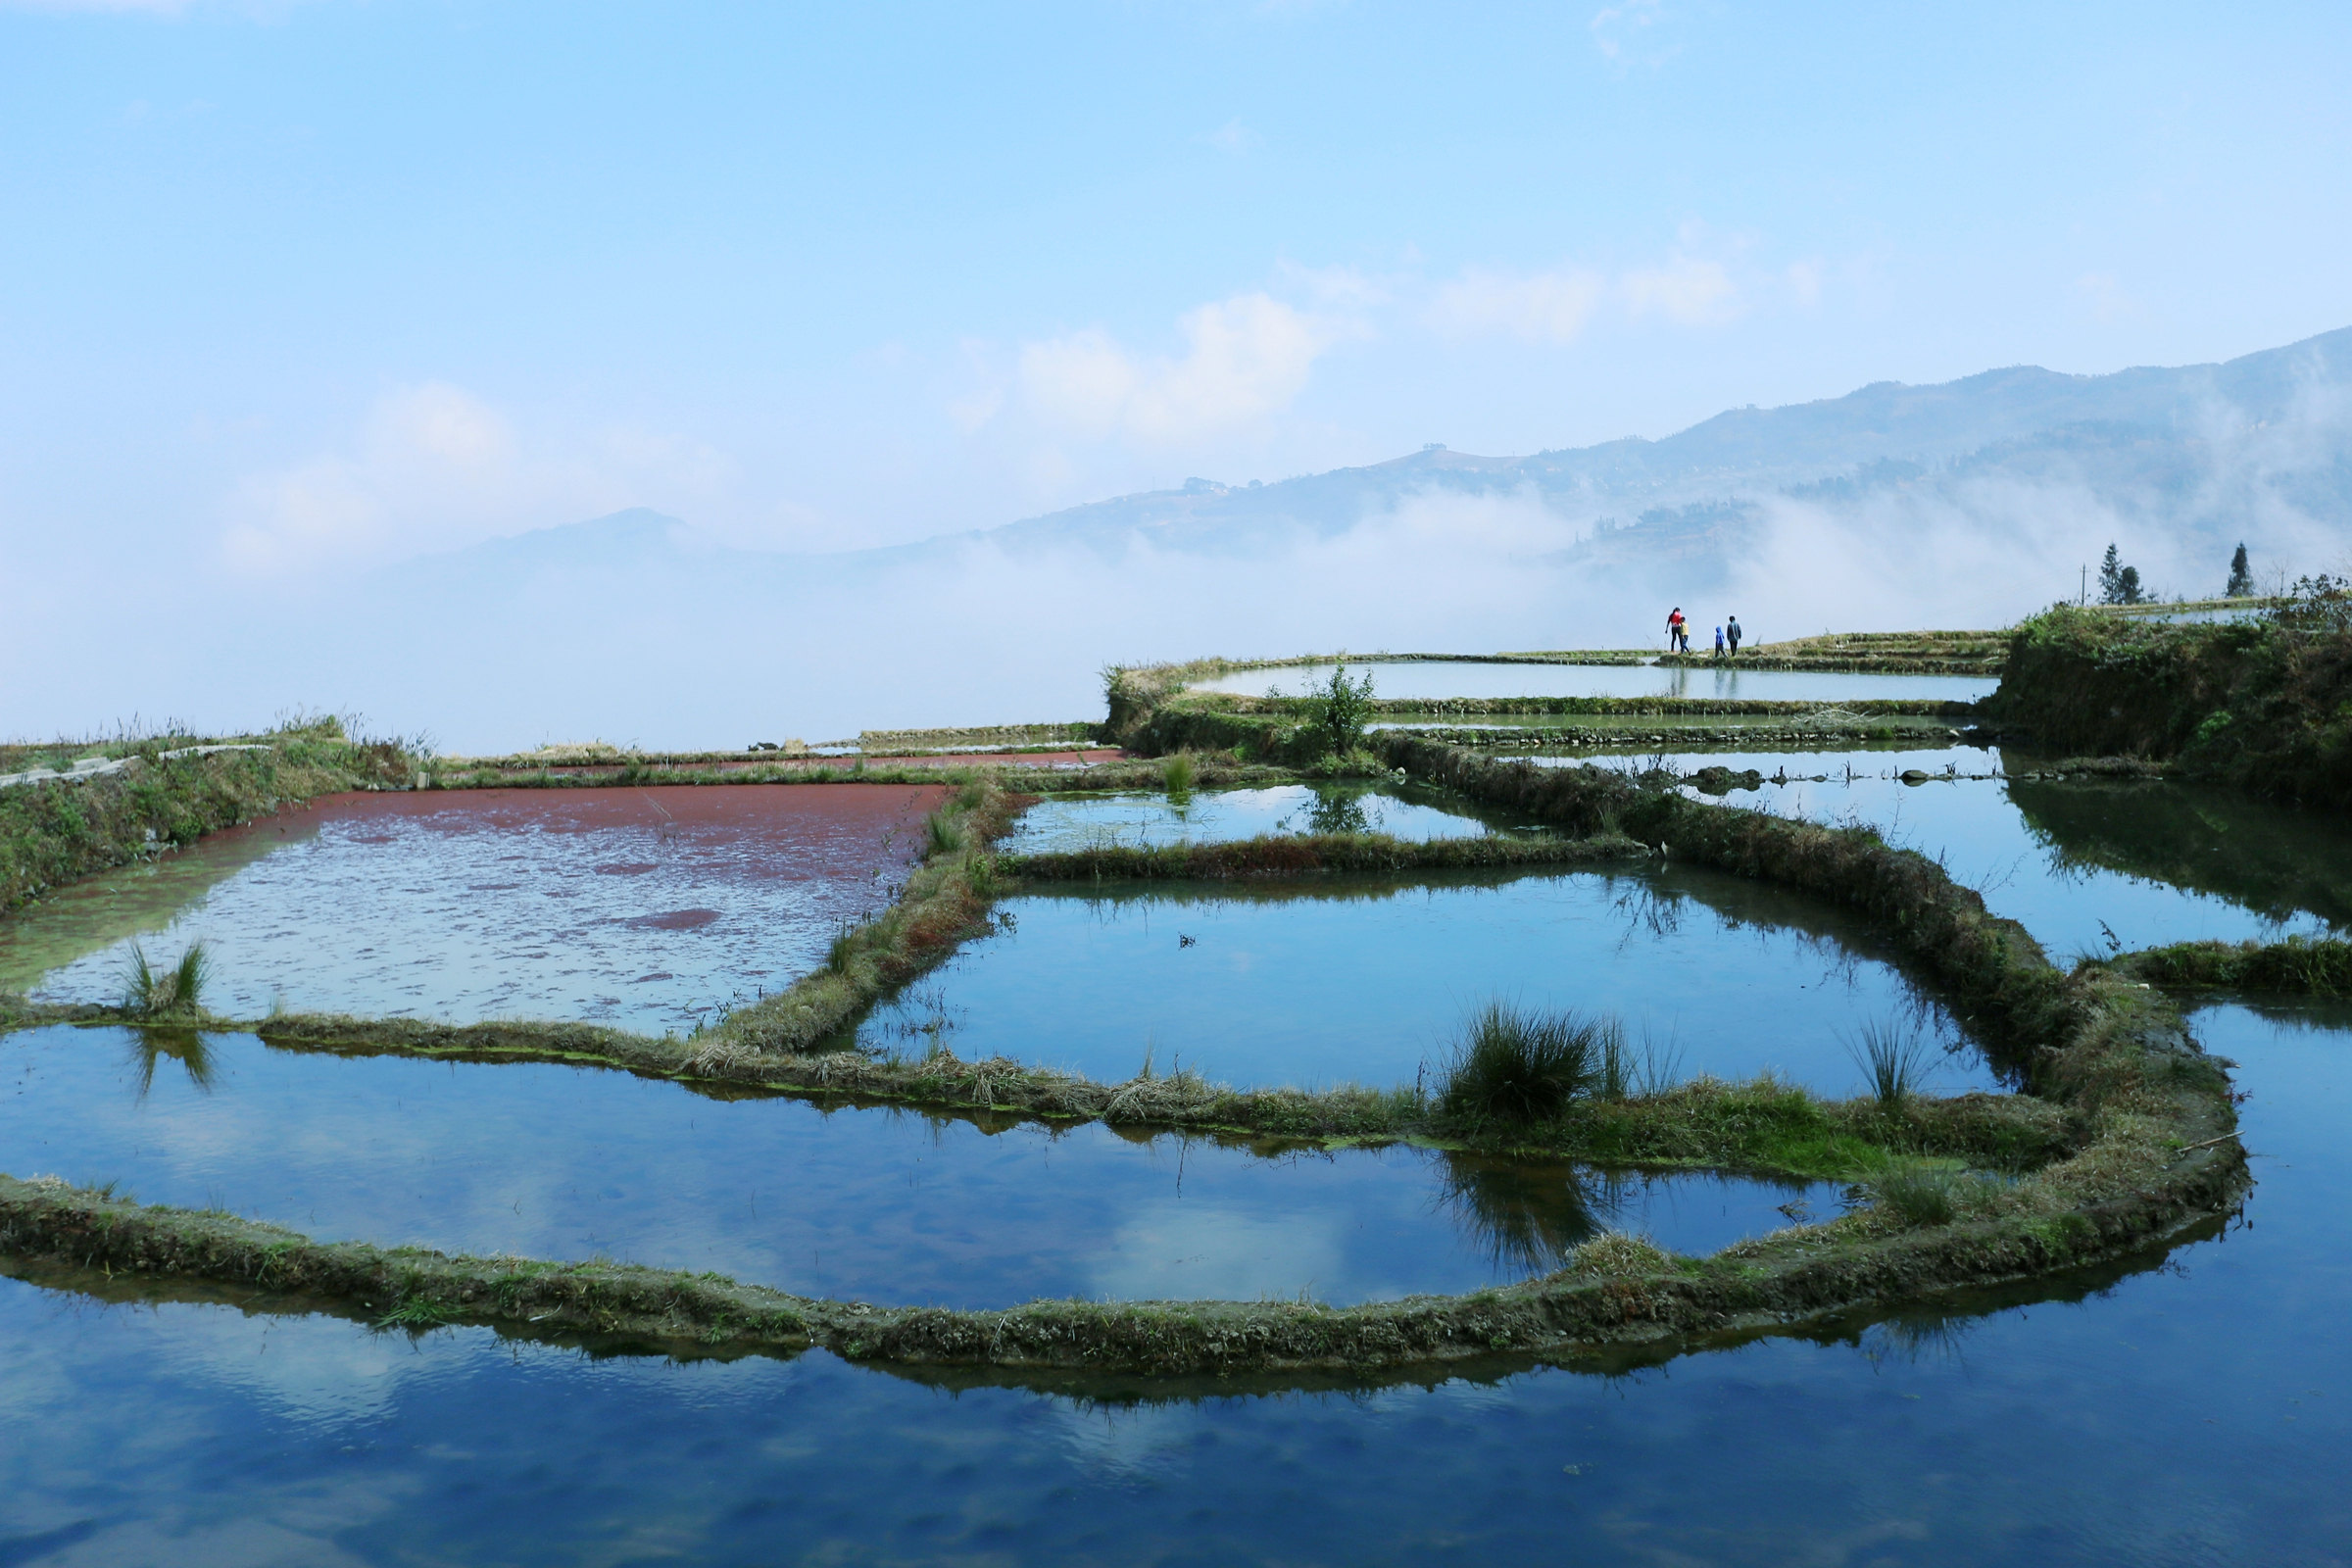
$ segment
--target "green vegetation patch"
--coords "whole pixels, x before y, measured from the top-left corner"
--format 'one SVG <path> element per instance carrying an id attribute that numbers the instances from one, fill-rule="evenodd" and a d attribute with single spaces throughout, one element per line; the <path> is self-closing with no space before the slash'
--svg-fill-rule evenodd
<path id="1" fill-rule="evenodd" d="M 2169 988 L 2190 990 L 2204 989 L 2291 994 L 2328 998 L 2352 997 L 2352 943 L 2340 939 L 2297 937 L 2275 943 L 2229 944 L 2216 941 L 2182 943 L 2126 955 L 2099 965 L 2113 972 Z"/>
<path id="2" fill-rule="evenodd" d="M 1142 847 L 1110 846 L 1003 858 L 998 866 L 1009 877 L 1040 882 L 1100 881 L 1212 881 L 1334 872 L 1383 872 L 1607 863 L 1642 858 L 1646 848 L 1623 837 L 1568 838 L 1479 836 L 1404 842 L 1385 834 L 1267 835 L 1244 841 Z"/>
<path id="3" fill-rule="evenodd" d="M 2183 776 L 2212 779 L 2262 794 L 2310 804 L 2340 805 L 2352 800 L 2352 602 L 2340 583 L 2314 586 L 2265 614 L 2212 623 L 2158 622 L 2103 611 L 2059 607 L 2017 627 L 2004 685 L 1984 707 L 2001 725 L 2028 732 L 2044 751 L 2136 756 L 2168 762 Z"/>

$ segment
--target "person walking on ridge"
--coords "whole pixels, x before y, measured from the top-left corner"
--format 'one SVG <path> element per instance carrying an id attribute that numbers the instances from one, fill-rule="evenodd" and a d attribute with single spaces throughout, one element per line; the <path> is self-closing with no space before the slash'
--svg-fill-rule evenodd
<path id="1" fill-rule="evenodd" d="M 1741 629 L 1735 613 L 1728 618 L 1726 632 L 1731 656 L 1736 658 L 1742 635 Z"/>
<path id="2" fill-rule="evenodd" d="M 1669 653 L 1688 653 L 1687 621 L 1680 607 L 1674 607 L 1667 620 L 1667 631 L 1669 643 Z"/>
<path id="3" fill-rule="evenodd" d="M 1726 635 L 1724 627 L 1720 626 L 1714 627 L 1714 648 L 1713 657 L 1718 660 L 1725 658 L 1726 644 Z"/>

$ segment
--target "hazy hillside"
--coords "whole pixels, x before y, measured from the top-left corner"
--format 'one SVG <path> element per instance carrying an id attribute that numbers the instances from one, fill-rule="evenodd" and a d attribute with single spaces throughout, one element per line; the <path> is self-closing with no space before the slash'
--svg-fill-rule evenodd
<path id="1" fill-rule="evenodd" d="M 1192 484 L 892 549 L 804 556 L 714 548 L 686 522 L 640 510 L 404 563 L 320 603 L 300 689 L 467 747 L 591 735 L 677 744 L 837 735 L 888 725 L 1084 717 L 1101 709 L 1095 671 L 1106 662 L 1224 654 L 1655 645 L 1667 605 L 1687 606 L 1704 624 L 1734 611 L 1758 639 L 1844 629 L 2004 623 L 2070 594 L 2112 538 L 2159 590 L 2218 591 L 2232 544 L 2247 540 L 2259 573 L 2340 567 L 2352 531 L 2352 330 L 2226 364 L 2084 377 L 2020 368 L 1928 388 L 1882 384 L 1814 405 L 1730 412 L 1670 437 L 1499 459 L 1433 449 L 1382 464 L 1257 485 Z M 273 667 L 295 629 L 274 619 L 218 634 L 219 657 Z M 397 659 L 341 634 L 353 616 L 370 612 L 416 633 Z"/>

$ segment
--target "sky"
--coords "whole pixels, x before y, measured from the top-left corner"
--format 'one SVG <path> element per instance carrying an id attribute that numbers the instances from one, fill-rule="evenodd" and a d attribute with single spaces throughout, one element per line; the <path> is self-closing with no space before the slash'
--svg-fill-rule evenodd
<path id="1" fill-rule="evenodd" d="M 116 610 L 319 601 L 368 567 L 636 506 L 654 507 L 729 545 L 838 551 L 976 528 L 1190 477 L 1271 480 L 1446 444 L 1497 455 L 1669 433 L 1726 408 L 1833 397 L 1874 380 L 1936 381 L 2019 362 L 2078 372 L 2223 359 L 2352 323 L 2352 9 L 2323 5 L 1922 5 L 1182 3 L 727 6 L 414 0 L 0 0 L 0 592 L 48 635 Z M 142 707 L 136 658 L 79 683 L 22 649 L 5 660 L 0 733 L 65 722 L 46 686 L 100 720 Z"/>

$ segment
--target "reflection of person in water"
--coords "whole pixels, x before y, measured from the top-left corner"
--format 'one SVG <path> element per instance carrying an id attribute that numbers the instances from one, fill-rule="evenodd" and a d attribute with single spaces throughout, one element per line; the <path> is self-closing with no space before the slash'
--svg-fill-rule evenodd
<path id="1" fill-rule="evenodd" d="M 1728 618 L 1725 634 L 1728 640 L 1730 654 L 1736 658 L 1742 635 L 1742 631 L 1735 613 Z"/>

